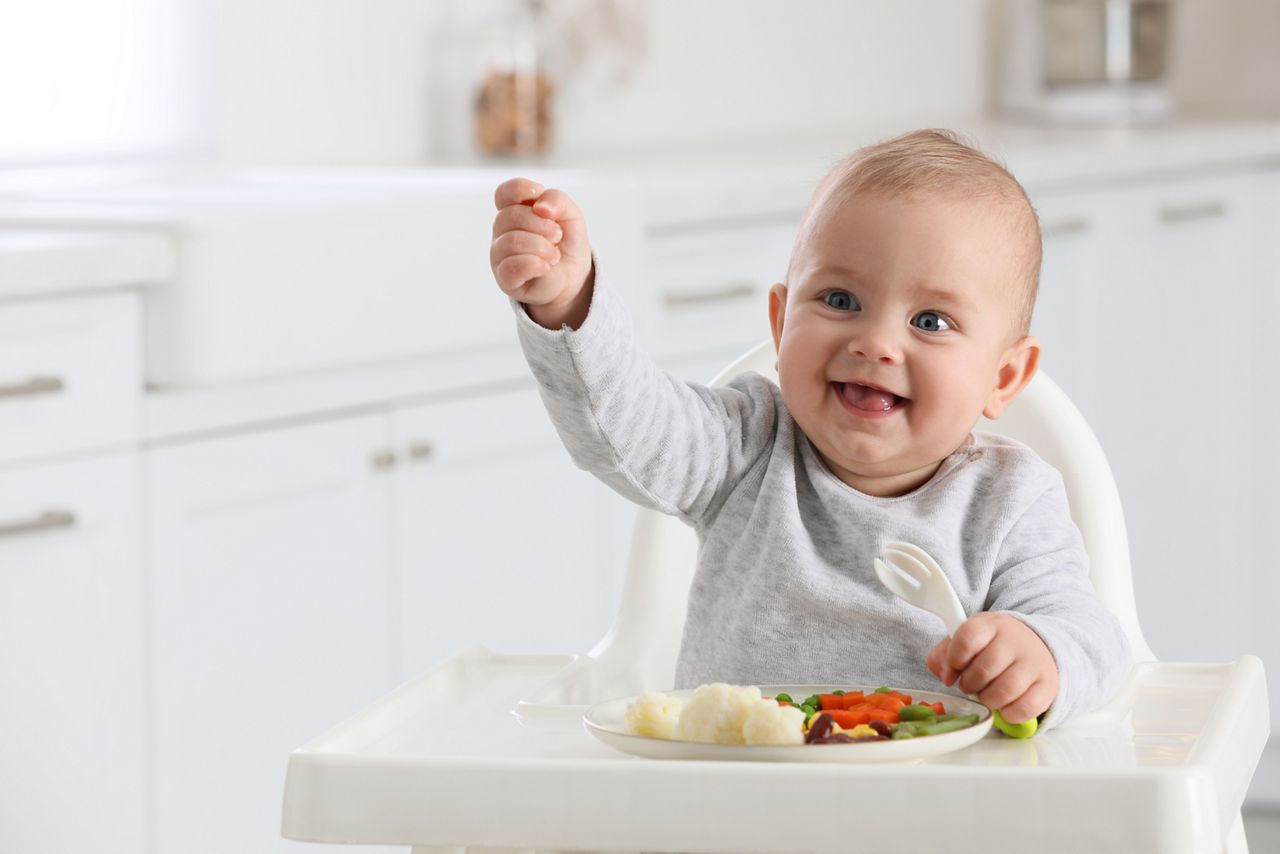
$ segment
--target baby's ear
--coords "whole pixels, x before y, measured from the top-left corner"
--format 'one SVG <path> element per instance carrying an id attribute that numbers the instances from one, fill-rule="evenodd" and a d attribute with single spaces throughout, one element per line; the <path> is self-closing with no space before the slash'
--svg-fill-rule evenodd
<path id="1" fill-rule="evenodd" d="M 1041 347 L 1038 338 L 1031 336 L 1024 336 L 1009 347 L 1003 355 L 997 372 L 996 383 L 990 394 L 982 414 L 989 419 L 995 420 L 999 418 L 1036 373 L 1041 353 Z"/>
<path id="2" fill-rule="evenodd" d="M 772 286 L 769 292 L 768 307 L 769 319 L 775 346 L 775 353 L 779 349 L 784 320 L 786 306 L 787 290 L 786 286 L 780 283 Z"/>

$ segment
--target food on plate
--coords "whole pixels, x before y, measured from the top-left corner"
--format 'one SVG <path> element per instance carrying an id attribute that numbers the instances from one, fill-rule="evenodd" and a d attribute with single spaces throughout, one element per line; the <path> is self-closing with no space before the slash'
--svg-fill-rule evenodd
<path id="1" fill-rule="evenodd" d="M 743 729 L 744 743 L 758 745 L 782 745 L 803 744 L 805 736 L 803 728 L 804 713 L 795 708 L 781 705 L 772 699 L 761 698 L 751 705 Z"/>
<path id="2" fill-rule="evenodd" d="M 640 695 L 626 711 L 623 725 L 628 734 L 693 742 L 739 745 L 779 745 L 822 744 L 911 739 L 963 729 L 978 723 L 979 715 L 948 714 L 942 702 L 915 702 L 909 694 L 883 687 L 871 692 L 836 690 L 811 695 L 800 702 L 783 692 L 774 697 L 764 697 L 758 687 L 712 683 L 699 686 L 686 704 L 665 694 L 650 692 Z"/>
<path id="3" fill-rule="evenodd" d="M 675 739 L 703 743 L 746 744 L 743 729 L 752 705 L 763 698 L 759 688 L 752 686 L 735 686 L 724 683 L 709 683 L 698 687 L 681 712 L 675 732 Z"/>
<path id="4" fill-rule="evenodd" d="M 656 692 L 647 692 L 640 695 L 634 703 L 627 709 L 624 722 L 626 733 L 664 739 L 675 738 L 675 729 L 683 707 L 682 700 Z"/>

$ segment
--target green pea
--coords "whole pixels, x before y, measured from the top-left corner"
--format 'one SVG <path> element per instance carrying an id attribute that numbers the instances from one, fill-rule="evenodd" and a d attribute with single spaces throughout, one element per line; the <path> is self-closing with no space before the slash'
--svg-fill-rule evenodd
<path id="1" fill-rule="evenodd" d="M 843 696 L 846 692 L 843 690 L 833 690 L 831 693 L 838 696 Z"/>
<path id="2" fill-rule="evenodd" d="M 777 701 L 790 703 L 794 702 L 789 694 L 785 693 L 778 693 L 775 698 Z"/>
<path id="3" fill-rule="evenodd" d="M 882 694 L 886 694 L 890 693 L 891 689 L 883 686 L 876 689 L 873 693 Z"/>

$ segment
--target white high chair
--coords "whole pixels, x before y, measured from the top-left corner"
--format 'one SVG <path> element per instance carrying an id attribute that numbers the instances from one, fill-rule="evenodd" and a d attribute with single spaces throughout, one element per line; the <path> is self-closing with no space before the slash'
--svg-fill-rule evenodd
<path id="1" fill-rule="evenodd" d="M 296 840 L 410 845 L 416 854 L 439 850 L 748 851 L 946 851 L 950 854 L 1017 852 L 1231 852 L 1247 852 L 1239 808 L 1271 730 L 1266 685 L 1260 660 L 1250 655 L 1224 664 L 1156 662 L 1139 629 L 1120 498 L 1101 448 L 1078 410 L 1043 372 L 1036 377 L 1002 419 L 980 426 L 1024 441 L 1063 473 L 1074 518 L 1083 534 L 1098 595 L 1120 617 L 1137 661 L 1122 692 L 1105 709 L 1023 742 L 992 734 L 968 748 L 912 765 L 675 761 L 638 759 L 613 751 L 584 732 L 580 716 L 594 702 L 671 687 L 697 542 L 691 529 L 676 519 L 641 509 L 636 522 L 620 611 L 607 635 L 585 656 L 510 656 L 475 647 L 403 686 L 290 755 L 284 803 L 283 835 Z M 713 385 L 749 369 L 775 380 L 773 343 L 766 341 L 729 366 Z"/>

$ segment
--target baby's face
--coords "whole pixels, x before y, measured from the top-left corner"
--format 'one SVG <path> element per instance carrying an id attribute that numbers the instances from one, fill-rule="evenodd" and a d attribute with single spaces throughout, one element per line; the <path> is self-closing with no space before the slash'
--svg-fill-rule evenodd
<path id="1" fill-rule="evenodd" d="M 787 285 L 774 286 L 770 299 L 782 394 L 794 418 L 838 478 L 872 495 L 900 495 L 924 483 L 964 440 L 982 413 L 997 418 L 1006 402 L 1001 382 L 1016 381 L 1015 395 L 1028 378 L 1010 377 L 1009 358 L 1034 372 L 1038 349 L 1033 340 L 1012 335 L 1017 309 L 1019 261 L 1009 229 L 995 212 L 967 200 L 864 197 L 817 213 L 809 240 L 796 248 Z"/>

